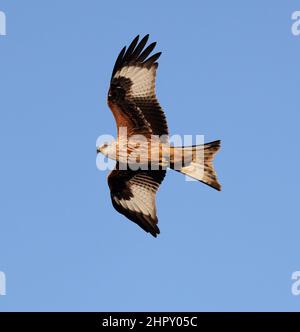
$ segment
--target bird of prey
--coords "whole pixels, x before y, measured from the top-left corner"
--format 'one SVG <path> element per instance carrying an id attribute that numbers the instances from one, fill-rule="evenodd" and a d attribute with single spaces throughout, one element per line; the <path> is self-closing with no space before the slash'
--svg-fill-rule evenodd
<path id="1" fill-rule="evenodd" d="M 97 147 L 97 153 L 101 152 L 107 157 L 116 160 L 116 167 L 108 176 L 108 184 L 110 189 L 112 203 L 115 209 L 155 237 L 160 233 L 156 211 L 155 195 L 166 174 L 167 169 L 173 169 L 198 180 L 217 190 L 221 190 L 212 162 L 215 154 L 220 148 L 220 140 L 194 146 L 174 147 L 169 144 L 169 131 L 165 115 L 156 97 L 155 90 L 156 71 L 158 67 L 158 61 L 161 51 L 150 56 L 156 45 L 155 41 L 146 47 L 150 35 L 147 35 L 139 41 L 139 35 L 132 41 L 128 48 L 124 47 L 119 54 L 113 68 L 107 100 L 109 106 L 115 119 L 118 132 L 117 140 Z M 138 146 L 138 159 L 134 153 Z"/>

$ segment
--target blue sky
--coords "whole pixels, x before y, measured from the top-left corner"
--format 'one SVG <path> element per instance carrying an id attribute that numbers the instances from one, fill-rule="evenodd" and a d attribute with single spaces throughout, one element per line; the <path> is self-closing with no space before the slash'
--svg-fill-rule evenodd
<path id="1" fill-rule="evenodd" d="M 106 311 L 176 311 L 285 310 L 300 311 L 300 298 L 291 294 L 292 273 L 300 269 L 299 245 L 300 223 L 298 210 L 300 181 L 299 132 L 300 38 L 291 34 L 291 14 L 300 8 L 300 1 L 127 1 L 88 1 L 78 0 L 16 1 L 0 0 L 0 8 L 7 16 L 7 36 L 0 36 L 0 148 L 1 152 L 0 177 L 0 271 L 6 272 L 7 296 L 0 296 L 0 311 L 16 310 L 63 311 L 77 310 Z M 181 174 L 169 172 L 156 197 L 161 234 L 156 240 L 115 211 L 111 205 L 105 173 L 96 169 L 95 141 L 100 134 L 116 134 L 113 118 L 106 104 L 106 95 L 112 67 L 119 50 L 135 36 L 147 33 L 159 44 L 157 50 L 162 51 L 157 82 L 157 95 L 166 112 L 172 134 L 204 134 L 206 141 L 222 139 L 222 149 L 214 162 L 224 191 L 218 192 L 197 182 L 186 182 Z"/>

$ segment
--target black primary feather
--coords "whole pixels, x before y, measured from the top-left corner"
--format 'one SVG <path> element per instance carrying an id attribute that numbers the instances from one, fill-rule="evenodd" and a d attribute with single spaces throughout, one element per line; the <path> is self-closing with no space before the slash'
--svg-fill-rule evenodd
<path id="1" fill-rule="evenodd" d="M 145 48 L 149 38 L 149 33 L 143 37 L 139 43 L 139 35 L 135 37 L 127 49 L 124 47 L 119 54 L 116 61 L 113 69 L 112 74 L 111 81 L 118 71 L 123 67 L 129 64 L 143 65 L 149 67 L 156 62 L 162 52 L 157 53 L 153 55 L 149 58 L 148 57 L 156 46 L 156 42 L 151 43 Z"/>
<path id="2" fill-rule="evenodd" d="M 140 42 L 138 45 L 135 49 L 131 56 L 131 61 L 132 61 L 136 60 L 138 56 L 142 51 L 147 43 L 147 42 L 149 38 L 149 34 L 147 34 Z"/>

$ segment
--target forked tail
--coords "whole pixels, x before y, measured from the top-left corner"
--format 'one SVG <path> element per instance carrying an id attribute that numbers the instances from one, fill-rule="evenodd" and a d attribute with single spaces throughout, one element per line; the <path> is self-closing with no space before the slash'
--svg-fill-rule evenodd
<path id="1" fill-rule="evenodd" d="M 187 175 L 204 183 L 220 191 L 221 187 L 217 179 L 217 175 L 214 169 L 213 162 L 214 157 L 217 152 L 220 148 L 221 141 L 217 140 L 212 142 L 200 145 L 195 146 L 179 147 L 174 147 L 174 159 L 172 164 L 171 162 L 171 168 L 177 171 Z M 177 167 L 179 161 L 178 157 L 176 160 L 176 154 L 182 156 L 180 159 L 181 165 Z"/>

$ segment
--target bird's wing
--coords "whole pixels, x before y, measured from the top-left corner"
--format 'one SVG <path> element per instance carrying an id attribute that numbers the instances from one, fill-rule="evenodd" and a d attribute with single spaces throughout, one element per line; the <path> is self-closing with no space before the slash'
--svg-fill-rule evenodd
<path id="1" fill-rule="evenodd" d="M 160 52 L 148 57 L 156 45 L 155 41 L 145 48 L 150 35 L 146 35 L 139 43 L 139 35 L 134 39 L 128 48 L 124 47 L 121 51 L 116 61 L 112 74 L 108 96 L 108 104 L 112 111 L 118 128 L 118 133 L 120 127 L 127 127 L 128 136 L 135 134 L 141 134 L 164 135 L 168 136 L 168 128 L 166 118 L 162 109 L 160 106 L 155 94 L 155 86 L 156 72 L 158 65 L 157 61 L 162 52 Z"/>
<path id="2" fill-rule="evenodd" d="M 150 232 L 155 238 L 160 232 L 157 226 L 158 220 L 156 214 L 155 196 L 159 186 L 165 177 L 166 171 L 164 170 L 140 170 L 134 171 L 129 169 L 127 170 L 118 170 L 118 164 L 116 167 L 108 176 L 108 183 L 110 188 L 112 203 L 115 209 L 120 213 L 124 215 L 142 228 L 147 232 Z"/>

